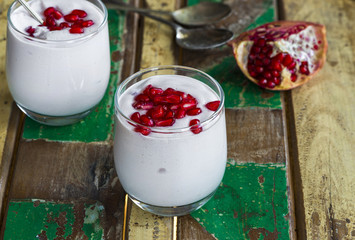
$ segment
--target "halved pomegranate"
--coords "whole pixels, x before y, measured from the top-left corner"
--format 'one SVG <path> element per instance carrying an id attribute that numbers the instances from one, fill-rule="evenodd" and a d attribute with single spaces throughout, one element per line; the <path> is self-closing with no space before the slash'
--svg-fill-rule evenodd
<path id="1" fill-rule="evenodd" d="M 325 26 L 320 24 L 298 21 L 277 21 L 262 25 L 252 30 L 243 33 L 229 43 L 233 48 L 234 55 L 238 65 L 244 74 L 253 82 L 264 88 L 271 90 L 288 90 L 299 86 L 305 83 L 315 75 L 322 67 L 325 61 L 327 48 L 326 33 Z"/>

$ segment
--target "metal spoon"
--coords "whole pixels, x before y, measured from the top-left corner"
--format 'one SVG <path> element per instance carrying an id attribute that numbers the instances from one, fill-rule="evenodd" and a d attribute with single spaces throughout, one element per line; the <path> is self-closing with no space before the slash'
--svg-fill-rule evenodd
<path id="1" fill-rule="evenodd" d="M 44 21 L 43 20 L 39 15 L 39 14 L 36 13 L 28 4 L 25 0 L 17 0 L 30 14 L 33 18 L 37 20 L 40 24 L 43 24 Z"/>
<path id="2" fill-rule="evenodd" d="M 202 50 L 215 48 L 223 45 L 229 41 L 233 38 L 233 32 L 226 29 L 220 29 L 203 27 L 193 28 L 185 28 L 175 23 L 159 17 L 145 13 L 139 13 L 142 15 L 148 17 L 166 24 L 170 26 L 175 30 L 176 34 L 176 41 L 179 46 L 186 49 L 195 50 Z"/>
<path id="3" fill-rule="evenodd" d="M 196 26 L 207 25 L 218 21 L 227 16 L 231 12 L 231 8 L 227 5 L 222 3 L 212 2 L 201 2 L 195 5 L 186 7 L 176 10 L 172 12 L 166 11 L 137 8 L 133 6 L 128 5 L 117 0 L 108 0 L 104 2 L 111 8 L 116 9 L 141 13 L 147 13 L 163 15 L 171 16 L 175 21 L 181 24 L 188 26 Z"/>

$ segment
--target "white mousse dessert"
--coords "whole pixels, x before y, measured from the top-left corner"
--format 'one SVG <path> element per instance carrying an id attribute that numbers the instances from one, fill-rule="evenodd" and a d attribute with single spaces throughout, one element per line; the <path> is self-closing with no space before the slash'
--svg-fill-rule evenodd
<path id="1" fill-rule="evenodd" d="M 6 66 L 8 85 L 14 99 L 20 107 L 35 113 L 47 116 L 66 116 L 78 114 L 89 110 L 99 103 L 105 92 L 108 84 L 110 71 L 110 60 L 109 41 L 107 21 L 107 14 L 92 3 L 84 0 L 32 0 L 27 3 L 46 21 L 41 25 L 34 19 L 29 14 L 22 6 L 17 7 L 13 5 L 9 10 L 7 40 L 7 59 Z"/>
<path id="2" fill-rule="evenodd" d="M 130 196 L 144 203 L 161 207 L 184 206 L 198 201 L 212 194 L 216 190 L 222 179 L 225 170 L 227 155 L 225 118 L 224 108 L 219 108 L 220 100 L 215 92 L 204 83 L 189 77 L 177 75 L 156 75 L 136 83 L 130 87 L 121 95 L 116 97 L 116 119 L 114 152 L 115 164 L 119 179 L 123 187 Z M 159 109 L 163 108 L 163 114 Z M 140 125 L 134 123 L 139 121 Z"/>

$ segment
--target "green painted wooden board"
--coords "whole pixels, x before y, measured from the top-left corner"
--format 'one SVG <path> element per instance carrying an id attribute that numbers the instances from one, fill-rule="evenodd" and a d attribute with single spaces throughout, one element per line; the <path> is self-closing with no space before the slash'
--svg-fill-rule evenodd
<path id="1" fill-rule="evenodd" d="M 16 240 L 23 239 L 30 240 L 41 239 L 39 240 L 52 239 L 76 239 L 99 240 L 103 239 L 105 235 L 103 226 L 104 220 L 104 208 L 100 203 L 96 202 L 86 203 L 82 201 L 64 202 L 47 201 L 36 199 L 30 200 L 17 200 L 9 202 L 6 225 L 4 236 L 4 240 Z"/>
<path id="2" fill-rule="evenodd" d="M 286 183 L 286 172 L 285 165 L 279 164 L 258 164 L 252 163 L 238 164 L 233 160 L 229 159 L 225 174 L 221 184 L 213 198 L 199 210 L 191 214 L 207 231 L 220 240 L 257 239 L 289 239 L 289 224 L 288 217 L 289 212 L 288 207 Z"/>

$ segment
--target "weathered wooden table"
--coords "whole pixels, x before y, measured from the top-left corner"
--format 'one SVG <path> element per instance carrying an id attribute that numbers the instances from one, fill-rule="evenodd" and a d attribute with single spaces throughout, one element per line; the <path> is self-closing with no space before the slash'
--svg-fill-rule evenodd
<path id="1" fill-rule="evenodd" d="M 246 29 L 276 19 L 303 20 L 326 24 L 329 47 L 326 65 L 314 79 L 302 87 L 283 93 L 265 91 L 247 81 L 236 66 L 231 49 L 227 46 L 214 50 L 196 52 L 179 49 L 174 43 L 172 30 L 162 24 L 134 15 L 109 10 L 109 19 L 112 63 L 110 84 L 105 97 L 94 113 L 80 123 L 66 127 L 45 127 L 25 118 L 15 105 L 7 88 L 5 68 L 6 13 L 11 0 L 0 0 L 0 214 L 1 236 L 6 232 L 7 239 L 72 239 L 85 233 L 76 224 L 84 219 L 83 215 L 68 216 L 70 211 L 76 213 L 88 208 L 85 204 L 95 204 L 97 212 L 104 215 L 97 219 L 96 236 L 102 235 L 107 239 L 341 239 L 355 239 L 355 85 L 353 80 L 355 73 L 355 36 L 353 30 L 355 10 L 355 2 L 350 0 L 326 0 L 321 2 L 314 0 L 285 0 L 275 3 L 270 0 L 239 1 L 235 0 L 225 0 L 233 9 L 233 14 L 219 24 L 231 29 L 237 34 Z M 226 94 L 228 145 L 228 164 L 223 182 L 213 199 L 201 209 L 187 216 L 176 218 L 163 218 L 142 211 L 128 200 L 117 178 L 113 163 L 112 147 L 113 133 L 113 94 L 118 83 L 138 69 L 165 64 L 179 64 L 200 68 L 215 77 L 222 85 Z M 147 0 L 143 3 L 150 8 L 172 10 L 198 1 Z M 67 222 L 74 221 L 71 226 L 47 219 L 60 219 L 65 210 Z M 33 221 L 27 221 L 25 216 L 36 216 Z M 139 0 L 132 0 L 132 4 L 143 5 Z M 44 219 L 31 214 L 45 214 Z M 66 210 L 55 208 L 66 205 Z"/>

